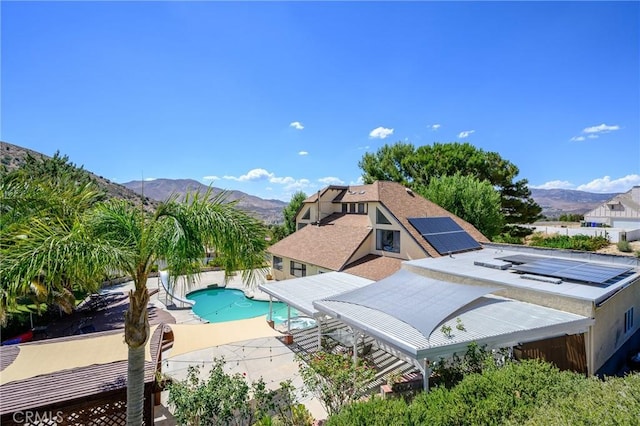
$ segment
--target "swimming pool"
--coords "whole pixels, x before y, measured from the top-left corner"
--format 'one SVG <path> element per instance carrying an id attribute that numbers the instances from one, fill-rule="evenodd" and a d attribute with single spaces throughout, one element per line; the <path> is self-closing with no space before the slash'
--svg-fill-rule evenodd
<path id="1" fill-rule="evenodd" d="M 186 298 L 195 302 L 195 304 L 192 308 L 193 313 L 206 320 L 213 323 L 231 321 L 252 318 L 269 314 L 269 302 L 251 299 L 247 298 L 241 290 L 221 288 L 208 288 L 206 289 L 197 290 L 186 295 Z M 281 323 L 287 320 L 287 304 L 280 302 L 273 302 L 273 309 L 272 318 L 275 323 Z M 298 312 L 293 308 L 291 308 L 291 317 L 297 316 Z"/>

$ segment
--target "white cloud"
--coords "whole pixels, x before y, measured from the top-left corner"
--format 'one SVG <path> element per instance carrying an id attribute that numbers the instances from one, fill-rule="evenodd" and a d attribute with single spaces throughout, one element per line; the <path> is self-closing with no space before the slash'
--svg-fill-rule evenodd
<path id="1" fill-rule="evenodd" d="M 554 180 L 555 181 L 550 181 L 545 183 L 541 185 L 533 186 L 535 185 L 530 185 L 531 188 L 542 189 L 574 189 L 574 185 L 568 181 Z"/>
<path id="2" fill-rule="evenodd" d="M 267 170 L 261 168 L 257 168 L 249 171 L 247 174 L 237 177 L 226 175 L 222 179 L 233 180 L 242 182 L 249 181 L 257 181 L 269 179 L 273 178 L 274 174 L 267 171 Z"/>
<path id="3" fill-rule="evenodd" d="M 261 181 L 265 180 L 272 184 L 284 185 L 284 190 L 291 191 L 303 190 L 310 186 L 310 181 L 304 178 L 300 179 L 295 179 L 289 176 L 281 177 L 277 176 L 273 173 L 261 168 L 257 168 L 251 170 L 245 174 L 238 177 L 227 175 L 223 176 L 222 179 L 244 182 L 251 181 L 249 182 Z"/>
<path id="4" fill-rule="evenodd" d="M 603 123 L 603 124 L 596 126 L 588 127 L 583 130 L 583 133 L 607 133 L 611 131 L 619 130 L 621 128 L 617 125 L 614 125 L 610 126 Z"/>
<path id="5" fill-rule="evenodd" d="M 147 182 L 156 180 L 158 178 L 152 177 L 147 177 L 149 178 L 144 178 L 144 181 L 148 181 Z"/>
<path id="6" fill-rule="evenodd" d="M 442 126 L 439 124 L 435 124 L 428 126 L 430 127 L 432 131 L 436 131 Z"/>
<path id="7" fill-rule="evenodd" d="M 301 122 L 297 121 L 293 121 L 295 122 L 291 122 L 289 126 L 293 128 L 298 130 L 302 130 L 304 129 L 304 125 Z"/>
<path id="8" fill-rule="evenodd" d="M 578 186 L 577 190 L 600 193 L 604 193 L 627 192 L 634 186 L 640 185 L 640 175 L 636 174 L 631 174 L 618 179 L 614 179 L 612 180 L 610 176 L 606 176 L 594 180 L 586 184 Z"/>
<path id="9" fill-rule="evenodd" d="M 585 137 L 583 136 L 575 136 L 577 137 L 573 137 L 569 140 L 572 141 L 584 141 L 585 139 Z"/>
<path id="10" fill-rule="evenodd" d="M 219 176 L 211 175 L 209 176 L 205 176 L 204 175 L 203 180 L 210 181 L 220 180 Z"/>
<path id="11" fill-rule="evenodd" d="M 393 128 L 389 128 L 379 127 L 374 129 L 369 133 L 369 137 L 371 138 L 380 139 L 384 139 L 393 134 L 394 130 Z"/>
<path id="12" fill-rule="evenodd" d="M 322 183 L 325 185 L 343 185 L 344 181 L 336 177 L 326 177 L 318 179 L 318 182 Z"/>
<path id="13" fill-rule="evenodd" d="M 355 180 L 357 181 L 352 181 L 351 180 L 350 185 L 360 185 L 364 184 L 364 181 L 362 176 L 360 176 Z"/>
<path id="14" fill-rule="evenodd" d="M 471 134 L 475 132 L 475 130 L 469 130 L 467 131 L 463 131 L 458 134 L 458 137 L 461 138 L 466 138 L 470 136 Z"/>
<path id="15" fill-rule="evenodd" d="M 308 154 L 308 152 L 306 151 L 300 151 L 298 154 L 298 155 L 303 156 L 309 155 Z"/>
<path id="16" fill-rule="evenodd" d="M 600 136 L 597 134 L 595 134 L 591 133 L 593 134 L 589 134 L 588 133 L 587 138 L 592 139 L 596 139 Z"/>

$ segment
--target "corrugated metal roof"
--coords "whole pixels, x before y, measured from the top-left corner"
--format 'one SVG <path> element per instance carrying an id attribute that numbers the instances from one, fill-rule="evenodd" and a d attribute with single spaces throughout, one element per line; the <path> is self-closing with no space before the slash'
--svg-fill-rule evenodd
<path id="1" fill-rule="evenodd" d="M 427 337 L 402 320 L 378 310 L 351 303 L 326 300 L 319 301 L 313 304 L 318 310 L 338 319 L 355 328 L 416 359 L 425 358 L 435 360 L 452 354 L 465 352 L 468 344 L 475 342 L 481 345 L 486 344 L 492 347 L 502 347 L 559 335 L 583 332 L 593 323 L 593 319 L 553 309 L 492 295 L 488 295 L 478 299 L 448 317 L 442 324 L 451 328 L 451 335 L 447 337 L 439 327 Z M 430 307 L 413 304 L 407 308 L 424 312 Z M 458 318 L 464 330 L 458 330 Z"/>
<path id="2" fill-rule="evenodd" d="M 340 272 L 330 272 L 306 277 L 273 282 L 259 285 L 259 289 L 279 300 L 292 306 L 308 315 L 315 316 L 318 312 L 313 305 L 314 301 L 359 288 L 370 284 L 374 281 L 349 274 Z"/>
<path id="3" fill-rule="evenodd" d="M 486 287 L 449 283 L 437 280 L 413 273 L 407 270 L 402 269 L 393 275 L 370 285 L 348 292 L 326 298 L 322 301 L 327 300 L 350 303 L 365 306 L 388 314 L 403 321 L 418 330 L 425 336 L 429 336 L 435 328 L 451 314 L 476 299 L 498 289 Z M 415 307 L 426 307 L 421 309 Z"/>
<path id="4" fill-rule="evenodd" d="M 538 250 L 528 247 L 521 247 L 497 246 L 476 251 L 457 254 L 452 257 L 444 257 L 407 261 L 402 266 L 418 273 L 434 274 L 445 279 L 451 276 L 451 281 L 482 282 L 486 285 L 494 284 L 505 287 L 511 287 L 527 289 L 542 293 L 553 294 L 592 302 L 598 304 L 638 278 L 638 260 L 629 257 L 615 256 L 606 257 L 593 255 L 583 252 L 571 252 L 556 250 Z M 523 259 L 531 257 L 530 255 L 536 255 L 542 259 L 551 258 L 586 261 L 598 265 L 628 265 L 635 272 L 615 283 L 607 286 L 590 285 L 566 280 L 558 284 L 524 279 L 512 269 L 501 270 L 479 266 L 484 262 L 491 262 L 499 259 L 520 257 Z"/>

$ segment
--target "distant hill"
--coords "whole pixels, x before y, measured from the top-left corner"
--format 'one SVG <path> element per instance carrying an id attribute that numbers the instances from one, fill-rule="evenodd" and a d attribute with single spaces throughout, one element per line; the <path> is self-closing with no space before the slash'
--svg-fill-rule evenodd
<path id="1" fill-rule="evenodd" d="M 561 189 L 535 189 L 531 188 L 532 198 L 542 207 L 544 215 L 550 218 L 556 218 L 563 214 L 583 214 L 618 195 L 618 193 L 594 193 L 582 191 Z M 145 204 L 150 206 L 169 197 L 173 193 L 184 195 L 189 190 L 207 190 L 206 186 L 194 180 L 186 179 L 157 179 L 153 181 L 144 181 Z M 229 200 L 240 199 L 238 206 L 248 212 L 253 212 L 267 223 L 283 223 L 282 209 L 288 204 L 279 200 L 267 200 L 238 191 L 229 191 Z M 111 196 L 139 202 L 142 189 L 142 181 L 133 181 L 121 185 L 87 171 L 92 178 Z M 23 163 L 28 152 L 33 156 L 47 156 L 38 152 L 5 142 L 0 141 L 0 165 L 9 171 L 16 169 Z M 219 192 L 220 188 L 213 188 L 214 192 Z"/>
<path id="2" fill-rule="evenodd" d="M 0 163 L 2 168 L 7 171 L 11 171 L 20 167 L 24 163 L 27 153 L 36 158 L 42 157 L 47 158 L 52 158 L 44 154 L 6 142 L 0 140 Z M 125 199 L 134 202 L 139 203 L 141 198 L 139 194 L 117 183 L 111 181 L 101 176 L 96 175 L 87 170 L 83 169 L 97 185 L 111 197 Z M 143 204 L 150 207 L 157 202 L 146 196 Z M 73 158 L 68 160 L 73 164 Z M 61 156 L 66 154 L 60 153 Z M 75 166 L 80 168 L 83 166 Z"/>
<path id="3" fill-rule="evenodd" d="M 563 214 L 578 214 L 582 215 L 595 208 L 601 204 L 615 197 L 619 193 L 594 193 L 576 190 L 558 189 L 531 189 L 532 197 L 542 208 L 542 214 L 550 218 L 556 218 Z"/>
<path id="4" fill-rule="evenodd" d="M 158 201 L 163 201 L 173 194 L 177 194 L 181 199 L 188 191 L 192 192 L 196 191 L 203 192 L 207 190 L 208 186 L 191 179 L 155 179 L 148 181 L 133 181 L 122 184 L 127 188 L 139 194 L 145 193 L 144 195 Z M 268 223 L 284 223 L 283 209 L 288 203 L 279 200 L 269 199 L 264 199 L 239 191 L 233 190 L 227 192 L 229 201 L 239 200 L 237 206 L 244 211 L 255 213 L 258 217 Z M 223 190 L 222 189 L 213 187 L 212 190 L 215 195 Z"/>
<path id="5" fill-rule="evenodd" d="M 166 200 L 172 194 L 184 195 L 188 190 L 192 191 L 199 190 L 206 191 L 208 187 L 194 180 L 184 179 L 173 180 L 169 179 L 159 179 L 144 182 L 144 205 L 151 209 L 157 202 Z M 267 223 L 284 223 L 283 209 L 288 203 L 278 200 L 267 200 L 238 191 L 229 191 L 228 201 L 238 200 L 238 207 L 248 212 L 253 213 L 259 218 Z M 84 170 L 97 185 L 111 197 L 120 198 L 139 203 L 141 199 L 142 189 L 142 181 L 129 182 L 123 185 L 111 181 L 101 176 L 96 175 L 87 170 Z M 36 157 L 51 158 L 46 155 L 33 150 L 6 142 L 0 140 L 0 168 L 6 171 L 11 171 L 20 167 L 24 162 L 27 154 Z M 217 188 L 213 188 L 214 194 L 223 190 Z M 73 163 L 73 159 L 69 158 L 69 162 Z M 82 166 L 75 165 L 80 169 Z"/>

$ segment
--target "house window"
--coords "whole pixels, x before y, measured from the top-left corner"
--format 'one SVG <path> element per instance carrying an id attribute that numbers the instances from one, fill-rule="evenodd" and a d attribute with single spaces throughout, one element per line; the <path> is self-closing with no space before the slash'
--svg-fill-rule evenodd
<path id="1" fill-rule="evenodd" d="M 391 223 L 387 218 L 380 210 L 381 209 L 376 208 L 376 223 L 379 224 L 391 224 Z"/>
<path id="2" fill-rule="evenodd" d="M 358 203 L 357 207 L 358 211 L 357 210 L 358 214 L 366 214 L 366 204 L 364 203 Z"/>
<path id="3" fill-rule="evenodd" d="M 356 203 L 350 203 L 349 206 L 349 213 L 356 213 Z"/>
<path id="4" fill-rule="evenodd" d="M 346 203 L 342 203 L 342 213 L 347 213 L 348 211 L 348 204 Z"/>
<path id="5" fill-rule="evenodd" d="M 298 262 L 290 261 L 290 274 L 297 277 L 305 277 L 306 275 L 306 265 Z"/>
<path id="6" fill-rule="evenodd" d="M 307 223 L 298 223 L 297 228 L 297 230 L 299 230 L 305 227 L 306 225 L 307 227 Z"/>
<path id="7" fill-rule="evenodd" d="M 390 252 L 399 253 L 400 251 L 400 231 L 386 230 L 378 229 L 377 234 L 376 249 Z"/>
<path id="8" fill-rule="evenodd" d="M 312 209 L 307 209 L 307 210 L 303 216 L 302 219 L 307 220 L 311 219 L 310 218 L 310 210 Z"/>
<path id="9" fill-rule="evenodd" d="M 283 268 L 283 263 L 282 258 L 277 256 L 273 256 L 273 263 L 272 261 L 273 267 L 274 269 L 279 270 L 281 271 Z"/>
<path id="10" fill-rule="evenodd" d="M 629 310 L 625 312 L 624 327 L 624 332 L 626 333 L 630 332 L 633 328 L 633 307 L 629 309 Z"/>

